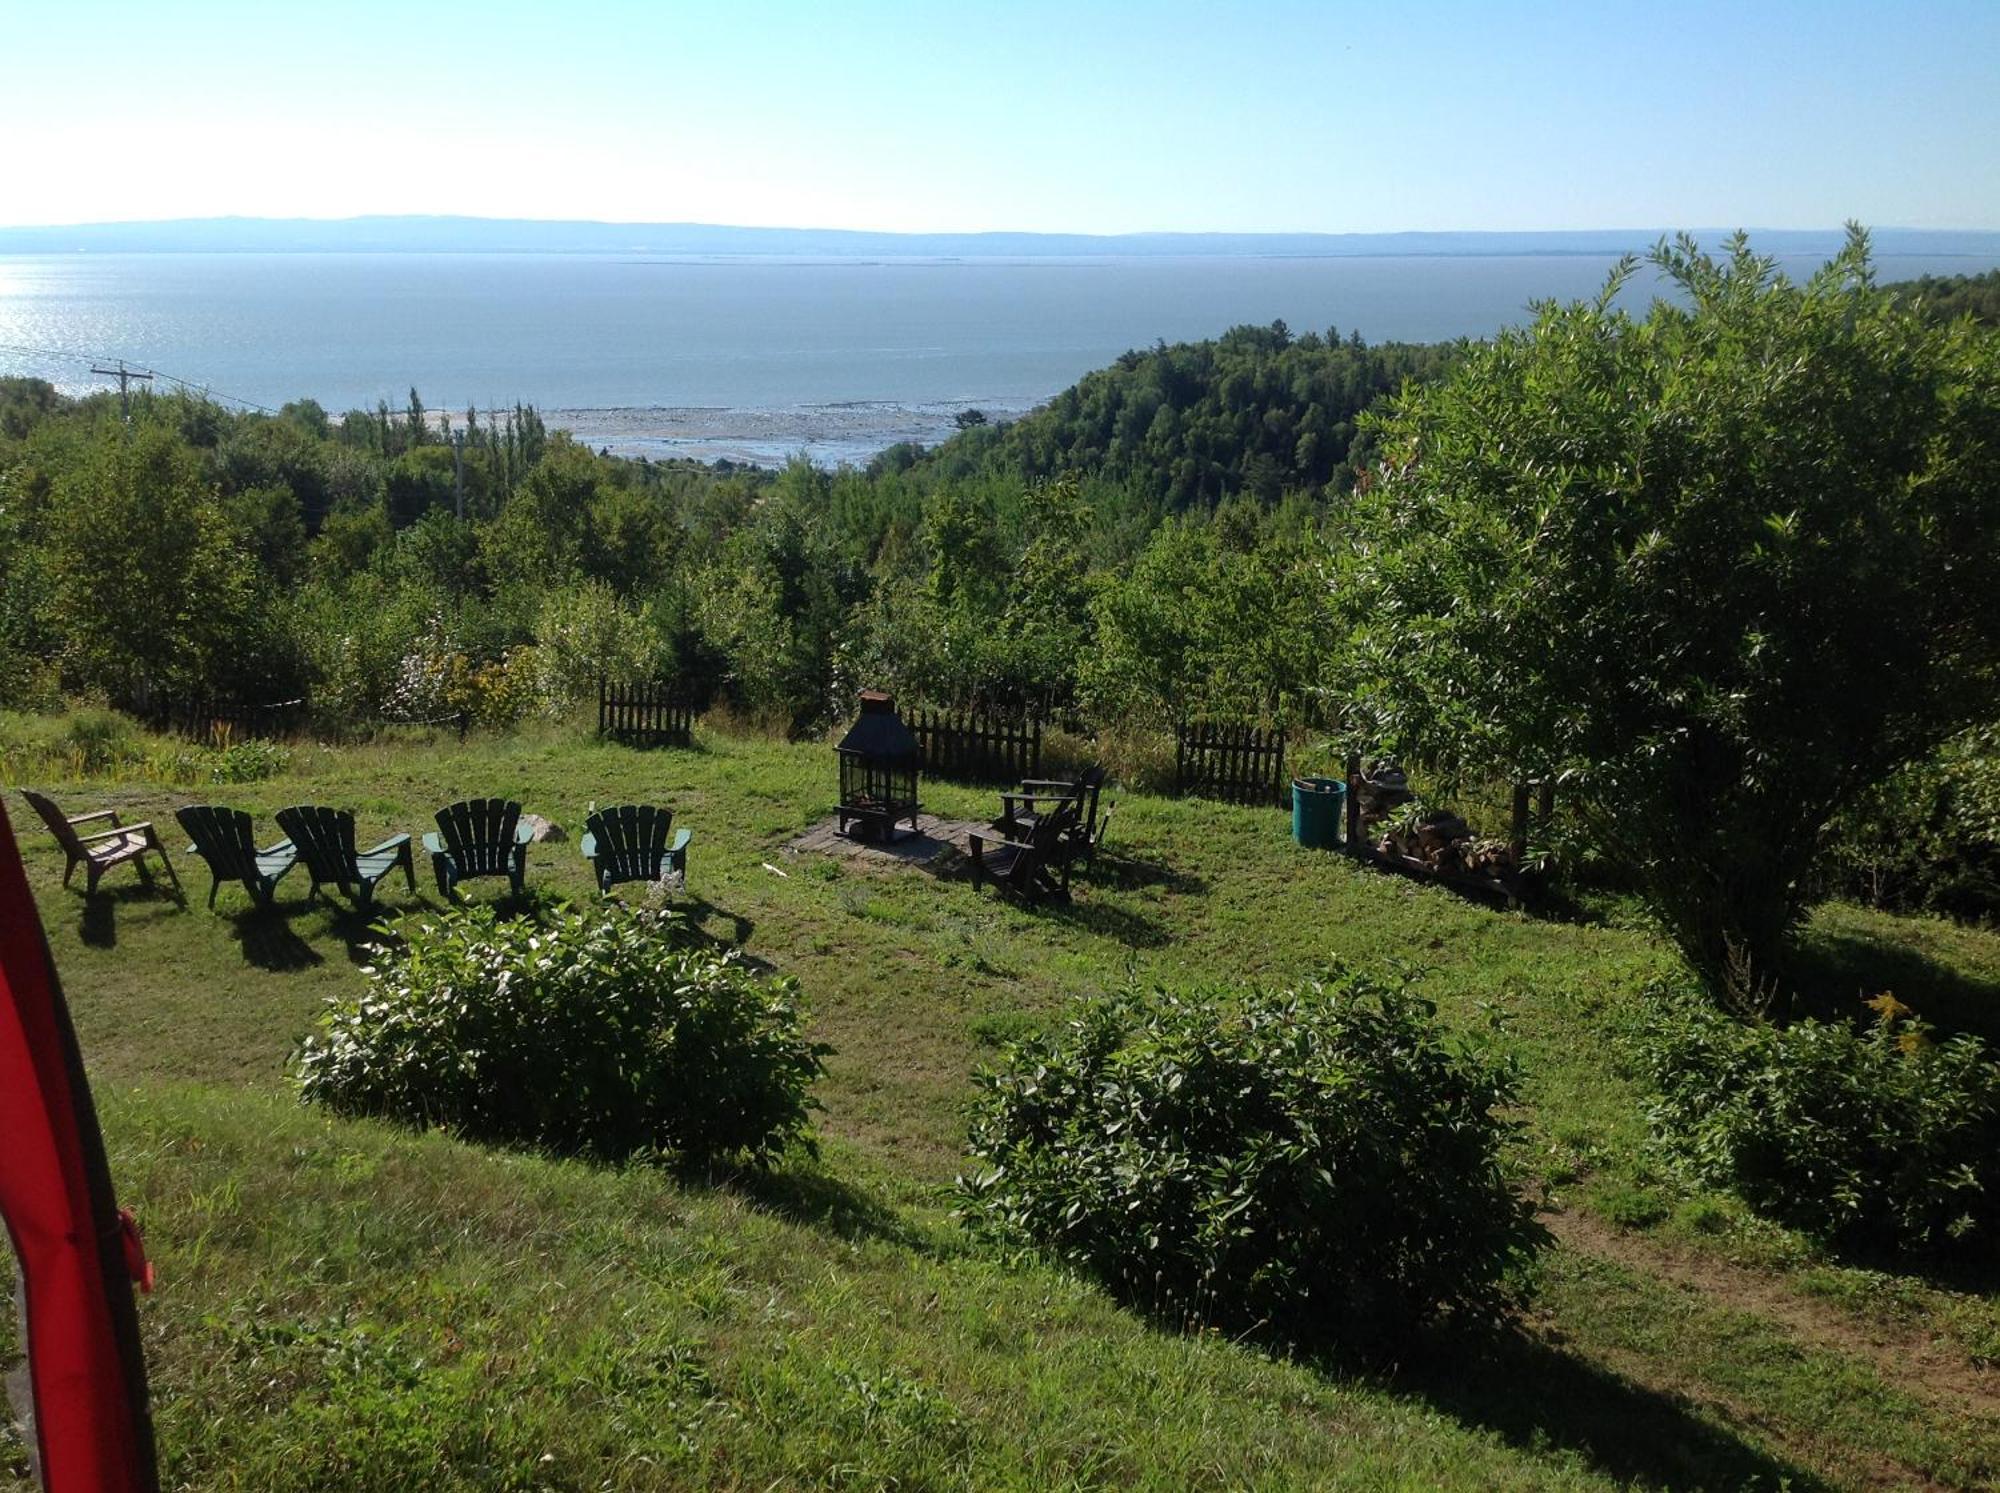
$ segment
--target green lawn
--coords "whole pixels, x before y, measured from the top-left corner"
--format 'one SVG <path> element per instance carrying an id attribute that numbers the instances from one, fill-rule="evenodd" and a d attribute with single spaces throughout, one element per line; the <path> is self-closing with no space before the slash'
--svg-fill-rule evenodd
<path id="1" fill-rule="evenodd" d="M 1632 919 L 1536 922 L 1293 847 L 1281 814 L 1121 794 L 1111 847 L 1065 909 L 1026 913 L 956 879 L 785 855 L 783 843 L 831 809 L 831 751 L 703 733 L 699 750 L 646 754 L 553 734 L 299 750 L 278 779 L 194 790 L 141 781 L 40 782 L 74 810 L 109 805 L 162 822 L 193 796 L 270 812 L 301 799 L 356 808 L 364 837 L 425 828 L 436 805 L 469 794 L 510 794 L 576 833 L 590 802 L 667 801 L 695 832 L 689 886 L 702 926 L 800 979 L 834 1057 L 819 1093 L 825 1154 L 755 1182 L 693 1189 L 648 1168 L 614 1170 L 511 1154 L 304 1111 L 286 1089 L 285 1058 L 325 997 L 360 981 L 368 930 L 355 916 L 305 902 L 298 872 L 274 914 L 248 912 L 239 887 L 205 912 L 206 871 L 186 860 L 187 911 L 115 872 L 97 902 L 59 888 L 60 857 L 16 796 L 9 799 L 97 1088 L 121 1196 L 140 1213 L 162 1285 L 141 1307 L 167 1484 L 198 1488 L 1147 1487 L 1993 1486 L 2000 1468 L 2000 1302 L 1992 1292 L 1833 1261 L 1723 1199 L 1686 1193 L 1645 1152 L 1640 1094 L 1616 1066 L 1614 1035 L 1643 1020 L 1642 988 L 1672 961 Z M 1527 1071 L 1523 1182 L 1546 1195 L 1558 1238 L 1533 1313 L 1497 1343 L 1412 1342 L 1405 1363 L 1361 1374 L 1155 1331 L 1077 1281 L 967 1244 L 941 1191 L 959 1165 L 968 1074 L 1004 1035 L 1056 1015 L 1072 997 L 1125 982 L 1290 981 L 1332 958 L 1419 961 L 1446 1018 L 1516 1049 Z M 2000 1005 L 2000 935 L 1831 907 L 1808 930 L 1831 989 L 1877 982 L 1957 1023 L 1987 1025 Z M 536 848 L 529 877 L 538 897 L 589 895 L 574 843 Z M 991 795 L 927 783 L 927 807 L 971 818 Z M 0 1441 L 0 1466 L 24 1469 L 18 1444 Z"/>

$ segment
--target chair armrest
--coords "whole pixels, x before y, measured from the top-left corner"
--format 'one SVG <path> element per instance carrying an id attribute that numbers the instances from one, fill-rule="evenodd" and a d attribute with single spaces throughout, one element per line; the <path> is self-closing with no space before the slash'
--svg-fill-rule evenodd
<path id="1" fill-rule="evenodd" d="M 534 827 L 526 822 L 517 823 L 515 835 L 515 846 L 525 846 L 533 842 L 534 836 Z"/>
<path id="2" fill-rule="evenodd" d="M 690 829 L 684 828 L 678 831 L 669 851 L 669 855 L 678 855 L 686 849 L 692 839 L 692 833 Z"/>
<path id="3" fill-rule="evenodd" d="M 66 822 L 72 827 L 102 819 L 109 818 L 115 827 L 117 823 L 117 811 L 112 808 L 68 817 Z"/>
<path id="4" fill-rule="evenodd" d="M 98 831 L 78 837 L 80 843 L 89 844 L 134 833 L 142 833 L 150 831 L 152 827 L 149 821 Z"/>
<path id="5" fill-rule="evenodd" d="M 988 834 L 977 831 L 973 831 L 968 834 L 968 842 L 982 847 L 989 845 L 1009 847 L 1022 850 L 1033 849 L 1029 843 L 1000 834 Z"/>
<path id="6" fill-rule="evenodd" d="M 397 849 L 410 843 L 411 836 L 407 834 L 399 834 L 390 837 L 365 851 L 357 852 L 361 855 L 373 855 Z"/>
<path id="7" fill-rule="evenodd" d="M 445 854 L 445 847 L 441 835 L 435 832 L 427 832 L 422 835 L 422 843 L 427 852 L 434 854 Z"/>
<path id="8" fill-rule="evenodd" d="M 584 859 L 595 859 L 597 849 L 594 835 L 586 831 L 579 839 L 579 850 Z"/>
<path id="9" fill-rule="evenodd" d="M 294 842 L 287 838 L 274 843 L 268 847 L 256 851 L 257 855 L 261 857 L 281 854 L 295 851 Z"/>

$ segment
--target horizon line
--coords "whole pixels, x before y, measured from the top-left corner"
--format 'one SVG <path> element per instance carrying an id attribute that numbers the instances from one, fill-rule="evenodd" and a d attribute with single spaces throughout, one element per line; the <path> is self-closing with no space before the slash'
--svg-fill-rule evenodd
<path id="1" fill-rule="evenodd" d="M 62 222 L 0 223 L 0 232 L 49 232 L 87 230 L 163 228 L 191 225 L 307 225 L 329 227 L 349 225 L 439 223 L 623 229 L 707 229 L 757 233 L 804 233 L 902 238 L 971 238 L 996 237 L 1112 240 L 1151 238 L 1370 238 L 1526 235 L 1725 233 L 1767 234 L 1844 233 L 1850 222 L 1803 225 L 1707 224 L 1673 227 L 1656 224 L 1596 224 L 1584 227 L 1491 228 L 1487 227 L 1368 229 L 1202 228 L 1154 228 L 1107 231 L 1050 228 L 900 229 L 792 224 L 752 224 L 683 219 L 609 218 L 448 213 L 363 213 L 328 216 L 230 213 L 151 218 L 99 219 Z M 1882 223 L 1862 225 L 1870 233 L 1927 234 L 2000 234 L 2000 226 L 1929 227 Z"/>

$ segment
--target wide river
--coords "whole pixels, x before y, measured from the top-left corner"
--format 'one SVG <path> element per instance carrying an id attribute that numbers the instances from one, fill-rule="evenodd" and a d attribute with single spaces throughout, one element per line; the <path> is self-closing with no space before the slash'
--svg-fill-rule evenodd
<path id="1" fill-rule="evenodd" d="M 309 396 L 333 411 L 404 401 L 413 385 L 433 409 L 537 404 L 551 422 L 619 452 L 775 461 L 802 449 L 819 462 L 859 461 L 895 440 L 939 440 L 966 406 L 1003 416 L 1024 411 L 1127 350 L 1283 319 L 1295 330 L 1358 330 L 1370 341 L 1481 336 L 1525 317 L 1530 301 L 1593 294 L 1613 261 L 1599 255 L 924 259 L 669 258 L 591 254 L 156 254 L 0 255 L 0 372 L 47 377 L 69 392 L 111 386 L 90 365 L 120 358 L 237 400 L 271 407 Z M 1883 280 L 1991 269 L 1991 258 L 1880 254 Z M 1657 283 L 1644 269 L 1627 296 L 1643 302 Z M 1815 258 L 1786 259 L 1787 273 L 1809 274 Z"/>

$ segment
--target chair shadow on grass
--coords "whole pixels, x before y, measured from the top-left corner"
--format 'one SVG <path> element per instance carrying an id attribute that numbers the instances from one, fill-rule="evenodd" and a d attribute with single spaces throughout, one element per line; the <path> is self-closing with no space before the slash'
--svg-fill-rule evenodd
<path id="1" fill-rule="evenodd" d="M 1208 878 L 1154 860 L 1144 859 L 1116 850 L 1103 850 L 1077 872 L 1078 880 L 1086 885 L 1100 885 L 1119 890 L 1137 890 L 1145 888 L 1159 888 L 1179 894 L 1198 895 L 1211 889 Z"/>
<path id="2" fill-rule="evenodd" d="M 157 876 L 149 880 L 136 879 L 111 886 L 101 886 L 95 891 L 79 891 L 78 936 L 86 946 L 110 949 L 117 944 L 119 918 L 129 915 L 121 911 L 129 904 L 135 913 L 150 908 L 181 915 L 187 911 L 184 895 L 176 897 L 172 884 Z"/>
<path id="3" fill-rule="evenodd" d="M 324 962 L 324 957 L 292 927 L 293 920 L 308 910 L 306 903 L 280 903 L 268 907 L 253 905 L 228 914 L 232 933 L 240 945 L 246 962 L 270 972 L 289 973 L 316 967 Z"/>
<path id="4" fill-rule="evenodd" d="M 1072 870 L 1071 895 L 1067 900 L 1045 896 L 1029 904 L 993 886 L 989 894 L 1034 916 L 1069 925 L 1114 940 L 1130 948 L 1161 948 L 1173 939 L 1163 921 L 1091 896 L 1093 885 L 1120 887 L 1128 885 L 1169 884 L 1178 873 L 1144 863 L 1135 863 L 1143 868 L 1138 880 L 1128 883 L 1104 874 L 1113 865 L 1110 856 L 1103 856 L 1090 868 L 1079 867 Z M 949 845 L 920 868 L 941 881 L 971 881 L 973 865 L 971 858 Z M 1157 872 L 1159 881 L 1147 879 Z"/>
<path id="5" fill-rule="evenodd" d="M 1491 1431 L 1510 1445 L 1539 1452 L 1570 1452 L 1619 1483 L 1651 1488 L 1780 1488 L 1819 1490 L 1829 1486 L 1823 1479 L 1703 1418 L 1675 1396 L 1639 1384 L 1563 1348 L 1512 1328 L 1474 1337 L 1446 1332 L 1418 1336 L 1408 1357 L 1393 1372 L 1358 1375 L 1392 1393 L 1414 1396 L 1462 1423 Z M 1336 1379 L 1358 1377 L 1336 1365 L 1321 1370 Z"/>
<path id="6" fill-rule="evenodd" d="M 1172 934 L 1163 922 L 1139 912 L 1088 896 L 1086 888 L 1084 896 L 1073 896 L 1068 902 L 1052 900 L 1037 903 L 1030 912 L 1093 934 L 1109 938 L 1131 949 L 1147 949 L 1164 947 L 1172 942 Z"/>
<path id="7" fill-rule="evenodd" d="M 739 948 L 747 942 L 755 930 L 755 922 L 744 915 L 716 905 L 704 897 L 681 896 L 669 905 L 686 918 L 689 927 L 706 940 L 721 948 Z"/>

